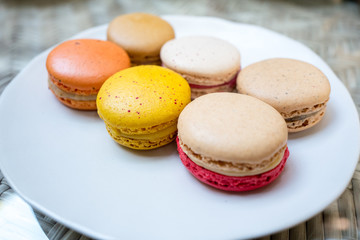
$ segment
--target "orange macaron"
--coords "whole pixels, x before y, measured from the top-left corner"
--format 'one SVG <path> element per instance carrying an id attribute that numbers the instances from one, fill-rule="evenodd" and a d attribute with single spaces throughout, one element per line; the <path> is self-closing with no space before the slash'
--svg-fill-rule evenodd
<path id="1" fill-rule="evenodd" d="M 106 80 L 115 73 L 123 69 L 130 67 L 130 59 L 127 53 L 122 48 L 111 42 L 107 41 L 92 39 L 77 39 L 64 42 L 54 48 L 49 54 L 46 61 L 46 67 L 49 75 L 48 82 L 49 88 L 60 102 L 71 108 L 82 110 L 96 110 L 96 99 L 99 89 Z"/>

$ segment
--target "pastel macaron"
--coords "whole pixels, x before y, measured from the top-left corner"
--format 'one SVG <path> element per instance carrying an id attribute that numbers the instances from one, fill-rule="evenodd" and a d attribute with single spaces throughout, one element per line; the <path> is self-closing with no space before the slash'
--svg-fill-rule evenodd
<path id="1" fill-rule="evenodd" d="M 294 59 L 278 58 L 269 59 L 252 64 L 242 70 L 237 79 L 237 89 L 239 93 L 246 94 L 257 98 L 269 104 L 279 111 L 286 121 L 289 132 L 298 132 L 310 128 L 319 123 L 325 113 L 327 103 L 329 99 L 331 89 L 329 81 L 323 72 L 314 66 L 308 63 Z"/>
<path id="2" fill-rule="evenodd" d="M 289 154 L 287 143 L 288 134 L 286 124 L 281 115 L 271 106 L 253 97 L 235 93 L 211 93 L 198 98 L 187 105 L 180 115 L 178 123 L 178 150 L 181 161 L 194 177 L 206 184 L 219 189 L 229 191 L 247 191 L 262 187 L 269 184 L 275 180 L 283 170 Z"/>
<path id="3" fill-rule="evenodd" d="M 96 110 L 96 99 L 98 91 L 107 78 L 121 70 L 130 67 L 130 60 L 126 52 L 121 48 L 113 43 L 107 41 L 91 39 L 76 39 L 63 42 L 54 48 L 48 55 L 46 62 L 46 66 L 48 73 L 48 86 L 58 100 L 65 105 L 71 108 L 82 110 Z"/>
<path id="4" fill-rule="evenodd" d="M 98 114 L 104 121 L 109 134 L 119 144 L 133 149 L 146 150 L 160 147 L 171 142 L 176 138 L 177 132 L 177 121 L 181 112 L 190 101 L 191 92 L 188 83 L 178 74 L 168 69 L 159 66 L 143 65 L 142 66 L 132 67 L 121 71 L 110 77 L 103 85 L 100 90 L 97 98 Z"/>
<path id="5" fill-rule="evenodd" d="M 109 25 L 107 31 L 107 38 L 108 40 L 117 44 L 126 50 L 130 57 L 133 66 L 140 65 L 161 65 L 160 55 L 160 50 L 164 43 L 174 38 L 175 36 L 174 30 L 170 24 L 165 20 L 155 15 L 144 13 L 133 13 L 121 15 L 112 20 Z"/>
<path id="6" fill-rule="evenodd" d="M 162 47 L 160 55 L 163 65 L 164 66 L 177 72 L 183 76 L 190 84 L 193 99 L 202 95 L 214 92 L 230 92 L 234 90 L 236 85 L 236 77 L 240 69 L 240 54 L 237 48 L 229 42 L 218 38 L 207 36 L 188 36 L 169 41 Z"/>

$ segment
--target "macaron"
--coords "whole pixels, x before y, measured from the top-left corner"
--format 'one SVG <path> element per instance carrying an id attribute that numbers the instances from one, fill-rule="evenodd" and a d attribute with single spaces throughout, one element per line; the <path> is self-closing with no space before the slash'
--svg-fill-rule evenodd
<path id="1" fill-rule="evenodd" d="M 229 42 L 218 38 L 207 36 L 188 36 L 169 41 L 162 47 L 160 55 L 164 67 L 166 67 L 175 71 L 182 75 L 188 82 L 191 88 L 193 99 L 202 95 L 214 92 L 232 92 L 235 88 L 237 75 L 240 70 L 240 54 L 237 48 Z"/>
<path id="2" fill-rule="evenodd" d="M 48 86 L 58 100 L 70 108 L 82 110 L 96 110 L 96 97 L 99 90 L 105 80 L 115 73 L 123 69 L 130 67 L 130 60 L 126 52 L 120 47 L 113 43 L 107 41 L 91 39 L 76 39 L 63 42 L 54 48 L 48 55 L 46 62 L 46 66 L 48 73 Z"/>
<path id="3" fill-rule="evenodd" d="M 289 153 L 287 146 L 287 139 L 288 135 L 286 123 L 280 114 L 271 106 L 253 97 L 235 93 L 211 93 L 197 98 L 185 107 L 178 120 L 178 135 L 177 142 L 179 155 L 182 162 L 192 175 L 200 181 L 215 188 L 227 191 L 247 191 L 259 188 L 269 184 L 279 177 L 285 166 Z"/>
<path id="4" fill-rule="evenodd" d="M 280 58 L 269 59 L 252 64 L 242 70 L 237 79 L 237 89 L 239 93 L 246 94 L 257 98 L 269 104 L 279 111 L 286 121 L 289 132 L 298 132 L 310 128 L 319 123 L 325 113 L 326 107 L 330 94 L 330 83 L 326 76 L 316 67 L 308 63 L 294 59 Z"/>
<path id="5" fill-rule="evenodd" d="M 123 70 L 113 75 L 104 83 L 99 92 L 97 98 L 98 114 L 104 121 L 109 134 L 119 144 L 133 149 L 146 150 L 160 147 L 171 142 L 176 138 L 177 132 L 177 121 L 180 113 L 191 100 L 190 98 L 191 94 L 189 85 L 180 75 L 168 69 L 159 66 L 143 65 Z"/>
<path id="6" fill-rule="evenodd" d="M 108 40 L 117 44 L 126 50 L 130 57 L 133 66 L 140 65 L 161 65 L 160 55 L 160 50 L 164 43 L 174 38 L 175 36 L 174 30 L 168 22 L 157 16 L 145 13 L 132 13 L 130 14 L 120 15 L 111 21 L 107 30 L 107 38 Z"/>

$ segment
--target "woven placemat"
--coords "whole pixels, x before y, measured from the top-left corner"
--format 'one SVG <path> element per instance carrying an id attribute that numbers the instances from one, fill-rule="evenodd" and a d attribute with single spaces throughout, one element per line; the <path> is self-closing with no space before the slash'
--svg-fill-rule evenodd
<path id="1" fill-rule="evenodd" d="M 0 21 L 2 25 L 0 33 L 0 95 L 5 87 L 22 68 L 35 56 L 45 49 L 62 41 L 81 31 L 91 27 L 107 23 L 120 14 L 139 11 L 147 12 L 159 15 L 166 14 L 200 15 L 213 16 L 240 22 L 259 25 L 281 33 L 303 43 L 309 47 L 327 62 L 348 89 L 354 100 L 359 111 L 360 107 L 360 24 L 359 7 L 356 1 L 321 1 L 247 0 L 243 1 L 235 0 L 222 1 L 210 0 L 196 0 L 190 1 L 172 0 L 151 1 L 141 0 L 135 1 L 117 0 L 100 1 L 90 0 L 80 0 L 76 1 L 64 0 L 47 1 L 43 0 L 0 0 Z M 308 221 L 288 230 L 261 239 L 358 239 L 360 226 L 360 167 L 359 164 L 351 182 L 339 199 L 335 201 L 324 211 Z M 88 239 L 88 238 L 65 227 L 41 213 L 34 211 L 44 231 L 49 239 Z M 11 190 L 3 179 L 0 183 L 0 194 Z"/>

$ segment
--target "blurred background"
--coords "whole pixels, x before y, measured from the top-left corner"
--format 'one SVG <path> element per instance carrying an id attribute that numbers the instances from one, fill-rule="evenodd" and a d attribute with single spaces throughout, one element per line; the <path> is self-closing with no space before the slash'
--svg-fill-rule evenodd
<path id="1" fill-rule="evenodd" d="M 360 24 L 359 1 L 333 0 L 228 0 L 219 1 L 213 0 L 160 0 L 156 1 L 136 0 L 132 1 L 120 0 L 106 0 L 102 1 L 88 0 L 55 0 L 51 1 L 43 0 L 0 0 L 0 94 L 8 84 L 30 60 L 43 51 L 81 31 L 89 28 L 107 23 L 117 16 L 125 13 L 136 12 L 146 12 L 158 15 L 184 15 L 213 16 L 238 22 L 258 25 L 276 31 L 305 44 L 321 57 L 333 70 L 350 92 L 359 110 L 360 106 Z M 308 221 L 288 230 L 261 239 L 360 239 L 360 169 L 359 164 L 351 182 L 341 197 L 330 205 L 326 210 Z M 35 212 L 36 218 L 32 215 L 32 211 L 14 192 L 0 173 L 0 239 L 40 239 L 40 234 L 31 235 L 39 220 L 40 226 L 47 238 L 52 239 L 86 239 L 86 237 L 67 228 L 39 212 Z"/>

